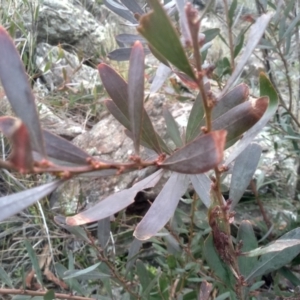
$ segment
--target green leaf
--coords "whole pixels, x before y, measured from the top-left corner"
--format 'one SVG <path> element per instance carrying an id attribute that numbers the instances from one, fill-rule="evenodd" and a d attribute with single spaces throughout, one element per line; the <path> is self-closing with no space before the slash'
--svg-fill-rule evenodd
<path id="1" fill-rule="evenodd" d="M 200 129 L 205 112 L 200 93 L 198 93 L 190 113 L 186 130 L 186 142 L 190 142 L 200 134 Z"/>
<path id="2" fill-rule="evenodd" d="M 242 32 L 238 35 L 237 39 L 234 49 L 234 58 L 236 58 L 242 49 L 244 44 L 244 39 L 245 35 L 244 32 Z"/>
<path id="3" fill-rule="evenodd" d="M 276 92 L 274 88 L 269 80 L 264 73 L 260 73 L 260 95 L 267 96 L 270 100 L 267 108 L 265 112 L 258 122 L 249 130 L 244 134 L 242 139 L 229 156 L 225 161 L 225 165 L 229 165 L 253 140 L 255 137 L 262 129 L 276 112 L 278 105 L 278 97 Z"/>
<path id="4" fill-rule="evenodd" d="M 214 299 L 217 300 L 224 300 L 229 299 L 227 300 L 232 300 L 231 295 L 231 293 L 230 292 L 226 292 L 222 294 L 216 298 Z"/>
<path id="5" fill-rule="evenodd" d="M 149 299 L 149 295 L 152 289 L 157 283 L 158 282 L 161 275 L 161 274 L 160 270 L 155 277 L 150 281 L 146 289 L 144 290 L 142 295 L 143 299 Z M 161 299 L 160 297 L 159 299 Z"/>
<path id="6" fill-rule="evenodd" d="M 299 25 L 298 23 L 300 20 L 300 14 L 297 14 L 293 21 L 290 23 L 287 29 L 284 33 L 281 39 L 283 39 L 292 32 L 292 30 L 296 29 Z"/>
<path id="7" fill-rule="evenodd" d="M 164 106 L 163 112 L 164 118 L 166 122 L 167 130 L 167 132 L 169 136 L 178 148 L 182 146 L 183 146 L 183 144 L 177 124 L 169 110 L 165 107 Z"/>
<path id="8" fill-rule="evenodd" d="M 206 172 L 215 167 L 222 161 L 223 157 L 223 153 L 226 137 L 226 130 L 220 130 L 218 131 L 213 131 L 207 134 L 200 136 L 188 144 L 183 147 L 179 149 L 161 163 L 159 163 L 159 166 L 165 169 L 181 173 L 190 174 L 197 174 Z"/>
<path id="9" fill-rule="evenodd" d="M 43 281 L 41 269 L 40 269 L 37 257 L 34 250 L 31 245 L 29 241 L 27 240 L 24 241 L 24 242 L 27 252 L 32 264 L 34 270 L 37 277 L 38 282 L 43 286 Z"/>
<path id="10" fill-rule="evenodd" d="M 300 228 L 297 228 L 285 234 L 278 240 L 268 246 L 261 248 L 248 252 L 254 255 L 259 255 L 263 253 L 267 254 L 263 254 L 253 268 L 251 272 L 246 279 L 248 282 L 255 278 L 259 277 L 267 273 L 269 273 L 280 268 L 284 266 L 293 260 L 300 252 Z M 270 251 L 275 251 L 277 252 L 265 253 Z"/>
<path id="11" fill-rule="evenodd" d="M 233 167 L 231 180 L 229 197 L 232 201 L 231 206 L 231 210 L 235 207 L 240 200 L 249 184 L 253 176 L 259 162 L 262 151 L 262 149 L 260 145 L 253 143 L 248 146 L 236 159 Z"/>
<path id="12" fill-rule="evenodd" d="M 146 290 L 150 283 L 152 279 L 151 276 L 150 272 L 147 270 L 144 264 L 141 260 L 138 259 L 136 262 L 136 271 L 139 278 L 139 281 L 143 289 L 143 292 L 146 291 Z"/>
<path id="13" fill-rule="evenodd" d="M 126 274 L 132 268 L 138 256 L 138 254 L 142 246 L 142 242 L 139 240 L 135 238 L 134 239 L 131 243 L 129 248 L 128 253 L 126 267 Z"/>
<path id="14" fill-rule="evenodd" d="M 5 284 L 11 288 L 14 288 L 11 280 L 9 276 L 0 264 L 0 278 L 4 284 Z"/>
<path id="15" fill-rule="evenodd" d="M 242 221 L 238 230 L 237 239 L 238 244 L 241 240 L 243 243 L 241 250 L 243 252 L 252 250 L 258 247 L 258 243 L 254 233 L 252 226 L 250 222 L 246 220 L 247 221 Z M 248 257 L 239 256 L 238 259 L 238 263 L 240 272 L 244 277 L 248 276 L 253 267 L 253 265 L 257 262 L 257 258 L 255 257 L 252 258 Z"/>
<path id="16" fill-rule="evenodd" d="M 81 295 L 85 295 L 86 293 L 85 291 L 79 283 L 75 278 L 71 278 L 73 279 L 67 279 L 66 282 L 70 289 L 71 290 L 73 290 L 77 292 Z M 56 263 L 55 266 L 56 271 L 60 279 L 61 277 L 61 280 L 64 276 L 65 272 L 67 272 L 68 271 L 66 267 L 59 263 Z M 70 256 L 69 258 L 69 265 L 70 269 L 72 269 L 73 263 L 73 261 L 70 261 Z"/>
<path id="17" fill-rule="evenodd" d="M 207 43 L 211 41 L 220 33 L 220 29 L 218 28 L 213 28 L 206 30 L 202 32 L 205 36 L 205 43 Z"/>
<path id="18" fill-rule="evenodd" d="M 280 275 L 284 277 L 289 281 L 295 286 L 300 286 L 300 280 L 291 270 L 286 267 L 282 267 L 279 271 Z"/>
<path id="19" fill-rule="evenodd" d="M 99 279 L 103 278 L 107 278 L 111 277 L 110 275 L 103 273 L 100 272 L 96 269 L 100 266 L 101 262 L 100 262 L 81 270 L 74 270 L 66 271 L 64 274 L 64 278 L 62 279 L 66 280 L 74 278 L 77 278 L 82 280 Z"/>
<path id="20" fill-rule="evenodd" d="M 134 45 L 131 52 L 130 59 L 129 71 L 128 76 L 128 105 L 129 115 L 131 126 L 131 131 L 133 135 L 134 146 L 136 155 L 139 155 L 140 139 L 142 128 L 143 116 L 144 108 L 143 104 L 144 100 L 144 53 L 142 44 L 138 40 Z"/>
<path id="21" fill-rule="evenodd" d="M 231 4 L 228 12 L 229 20 L 229 27 L 231 28 L 233 24 L 233 20 L 236 8 L 237 8 L 237 0 L 233 0 Z"/>
<path id="22" fill-rule="evenodd" d="M 56 298 L 55 299 L 55 294 L 53 290 L 48 290 L 46 294 L 45 294 L 43 298 L 45 299 L 43 300 L 55 300 Z"/>
<path id="23" fill-rule="evenodd" d="M 175 29 L 165 11 L 158 0 L 149 0 L 150 5 L 153 10 L 147 14 L 143 15 L 140 19 L 140 23 L 137 29 L 139 33 L 145 37 L 153 48 L 154 48 L 169 61 L 180 70 L 186 74 L 193 79 L 196 80 L 194 72 L 190 65 L 188 60 Z"/>

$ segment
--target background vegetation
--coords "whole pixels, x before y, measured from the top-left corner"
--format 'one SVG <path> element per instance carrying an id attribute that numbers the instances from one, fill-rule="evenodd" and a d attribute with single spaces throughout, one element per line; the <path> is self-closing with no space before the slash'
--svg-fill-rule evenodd
<path id="1" fill-rule="evenodd" d="M 53 213 L 46 198 L 14 216 L 0 222 L 0 295 L 14 299 L 51 299 L 57 298 L 68 299 L 158 299 L 290 299 L 299 297 L 299 240 L 298 217 L 300 186 L 298 179 L 299 133 L 300 120 L 299 115 L 300 79 L 299 57 L 299 1 L 282 1 L 280 5 L 275 1 L 255 0 L 250 8 L 246 3 L 236 1 L 215 3 L 201 9 L 200 15 L 212 20 L 213 28 L 207 28 L 203 17 L 201 31 L 211 35 L 211 45 L 202 48 L 201 59 L 216 67 L 210 75 L 213 94 L 224 88 L 247 51 L 250 29 L 256 19 L 265 13 L 271 13 L 272 17 L 258 45 L 251 56 L 247 66 L 244 60 L 242 74 L 235 84 L 248 83 L 249 93 L 256 100 L 260 96 L 270 96 L 269 109 L 276 110 L 276 92 L 279 100 L 279 106 L 268 125 L 259 135 L 258 141 L 267 152 L 261 158 L 254 176 L 248 180 L 247 189 L 240 203 L 235 206 L 236 215 L 233 222 L 227 221 L 235 250 L 246 252 L 275 242 L 271 248 L 263 248 L 249 257 L 241 256 L 236 252 L 233 256 L 239 266 L 238 275 L 235 266 L 218 247 L 211 233 L 220 233 L 220 224 L 215 227 L 214 205 L 207 211 L 200 193 L 190 188 L 182 197 L 171 220 L 159 234 L 155 234 L 145 243 L 132 237 L 137 224 L 143 215 L 137 215 L 135 210 L 124 209 L 117 213 L 113 219 L 107 218 L 80 226 L 70 226 L 63 217 Z M 28 1 L 17 2 L 5 1 L 9 9 L 0 11 L 0 22 L 13 38 L 30 79 L 34 79 L 37 70 L 32 61 L 36 44 L 36 30 L 34 21 L 30 32 L 24 25 L 23 14 L 15 6 L 30 12 L 33 20 L 37 20 L 39 12 L 38 2 Z M 100 96 L 107 97 L 106 92 L 116 102 L 108 88 L 111 84 L 104 80 L 120 80 L 111 67 L 101 65 L 99 72 L 106 91 L 102 88 L 98 89 L 95 98 L 77 102 L 67 109 L 62 105 L 63 94 L 48 95 L 45 102 L 61 114 L 75 114 L 85 106 L 94 105 L 95 122 L 100 119 L 99 108 L 93 101 Z M 26 174 L 3 168 L 1 172 L 1 190 L 3 195 L 16 193 L 50 181 L 53 175 L 43 174 Z M 172 95 L 166 94 L 169 101 L 196 101 L 197 89 L 192 88 L 189 79 L 177 76 L 175 81 L 166 80 L 163 84 L 173 88 Z M 103 49 L 102 58 L 111 65 L 130 82 L 130 67 L 113 56 L 111 51 L 118 45 L 111 42 L 111 49 Z M 219 174 L 224 178 L 220 187 L 225 198 L 231 198 L 233 187 L 234 175 Z M 178 149 L 178 134 L 172 118 L 166 111 L 165 116 L 169 135 Z M 2 137 L 2 159 L 6 159 L 9 147 L 6 138 Z M 179 64 L 165 53 L 164 58 L 184 73 Z M 234 166 L 245 166 L 247 159 L 242 157 Z M 179 32 L 178 16 L 170 17 Z M 192 49 L 185 49 L 190 62 L 194 54 Z M 11 114 L 7 103 L 3 108 L 3 115 Z M 30 295 L 22 295 L 21 289 L 31 289 Z M 151 87 L 150 83 L 145 82 L 145 92 Z M 138 57 L 141 46 L 134 46 Z M 155 74 L 156 68 L 148 70 L 149 74 Z M 144 35 L 150 43 L 156 41 Z M 77 203 L 79 214 L 82 203 Z M 249 151 L 251 160 L 256 158 Z M 165 59 L 157 55 L 161 62 Z M 54 292 L 63 294 L 54 296 Z M 130 66 L 135 63 L 131 59 Z M 263 70 L 266 75 L 259 74 Z M 113 62 L 107 59 L 107 54 Z"/>

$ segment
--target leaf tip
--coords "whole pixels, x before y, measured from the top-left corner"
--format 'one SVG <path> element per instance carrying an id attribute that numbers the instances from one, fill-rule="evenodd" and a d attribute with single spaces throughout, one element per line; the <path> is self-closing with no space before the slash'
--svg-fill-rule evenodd
<path id="1" fill-rule="evenodd" d="M 267 96 L 265 96 L 251 101 L 251 105 L 253 109 L 253 111 L 254 117 L 258 119 L 259 120 L 265 112 L 268 106 L 269 102 L 269 97 Z"/>
<path id="2" fill-rule="evenodd" d="M 66 217 L 65 223 L 70 226 L 77 226 L 89 223 L 92 221 L 79 215 L 76 215 L 71 217 Z"/>

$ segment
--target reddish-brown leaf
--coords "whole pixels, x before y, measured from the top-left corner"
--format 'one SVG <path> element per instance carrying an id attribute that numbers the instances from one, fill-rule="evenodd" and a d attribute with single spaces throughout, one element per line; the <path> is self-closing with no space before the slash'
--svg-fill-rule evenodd
<path id="1" fill-rule="evenodd" d="M 25 125 L 28 131 L 32 145 L 44 158 L 45 156 L 43 137 L 34 99 L 23 64 L 11 38 L 4 28 L 0 26 L 0 78 L 7 97 L 15 113 L 22 121 Z"/>
<path id="2" fill-rule="evenodd" d="M 225 144 L 227 134 L 225 130 L 221 130 L 217 131 L 214 131 L 199 137 L 194 140 L 188 144 L 178 150 L 159 165 L 163 168 L 181 173 L 190 174 L 197 174 L 206 172 L 215 167 L 222 161 L 223 157 L 223 152 Z"/>
<path id="3" fill-rule="evenodd" d="M 142 129 L 143 115 L 144 109 L 143 105 L 144 97 L 144 53 L 142 44 L 138 40 L 133 46 L 130 58 L 130 63 L 128 77 L 128 107 L 131 126 L 131 131 L 133 135 L 134 146 L 136 154 L 139 154 L 140 141 L 140 137 Z"/>
<path id="4" fill-rule="evenodd" d="M 239 139 L 241 135 L 252 127 L 256 123 L 257 123 L 264 114 L 268 106 L 269 100 L 267 97 L 261 97 L 263 98 L 253 99 L 236 106 L 215 120 L 213 122 L 212 126 L 214 130 L 224 129 L 227 130 L 226 148 L 232 145 Z"/>
<path id="5" fill-rule="evenodd" d="M 7 138 L 11 141 L 12 145 L 12 151 L 10 155 L 9 159 L 15 167 L 17 169 L 21 172 L 26 172 L 31 170 L 33 166 L 33 161 L 31 149 L 31 145 L 29 135 L 26 127 L 20 119 L 12 117 L 5 116 L 0 118 L 0 129 Z"/>
<path id="6" fill-rule="evenodd" d="M 88 160 L 92 157 L 81 149 L 65 139 L 58 136 L 46 130 L 43 130 L 44 137 L 45 141 L 46 152 L 49 157 L 54 158 L 63 162 L 78 164 L 82 164 L 84 165 L 89 164 Z"/>
<path id="7" fill-rule="evenodd" d="M 98 69 L 102 82 L 104 86 L 111 98 L 114 103 L 126 119 L 130 120 L 129 116 L 128 107 L 128 86 L 124 79 L 114 70 L 106 64 L 99 64 Z M 169 150 L 167 146 L 157 133 L 155 131 L 152 123 L 148 114 L 144 108 L 143 113 L 143 119 L 142 134 L 141 139 L 151 146 L 151 149 L 155 150 L 158 153 L 162 153 L 162 150 L 167 153 L 169 153 Z M 127 129 L 131 131 L 131 128 L 127 128 Z"/>

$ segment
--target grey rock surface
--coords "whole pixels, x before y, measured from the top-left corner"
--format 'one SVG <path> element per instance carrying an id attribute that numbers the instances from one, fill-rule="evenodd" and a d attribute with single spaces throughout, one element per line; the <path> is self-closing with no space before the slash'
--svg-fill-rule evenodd
<path id="1" fill-rule="evenodd" d="M 89 67 L 79 60 L 78 56 L 70 53 L 57 46 L 51 46 L 46 43 L 39 43 L 37 46 L 35 63 L 39 70 L 43 75 L 43 79 L 48 90 L 52 92 L 65 86 L 75 90 L 75 91 L 83 88 L 87 90 L 92 90 L 96 85 L 100 85 L 100 81 L 97 69 Z"/>
<path id="2" fill-rule="evenodd" d="M 73 141 L 78 146 L 84 149 L 90 154 L 105 160 L 120 162 L 128 162 L 129 156 L 134 154 L 132 140 L 125 135 L 124 128 L 111 114 L 99 122 L 89 131 L 77 136 Z M 88 179 L 78 178 L 76 184 L 80 183 L 84 194 L 87 195 L 89 201 L 94 202 L 104 198 L 111 194 L 132 186 L 133 183 L 142 178 L 152 170 L 146 170 L 136 171 L 119 176 L 113 176 L 102 178 Z M 168 139 L 166 132 L 165 122 L 163 118 L 163 109 L 164 105 L 168 105 L 175 119 L 181 127 L 186 125 L 188 114 L 192 105 L 190 102 L 177 102 L 167 104 L 164 96 L 160 95 L 154 95 L 146 104 L 146 109 L 154 125 L 156 130 L 162 138 L 168 141 L 171 148 L 176 148 Z M 153 152 L 143 148 L 141 155 L 145 159 L 154 159 L 157 155 Z"/>
<path id="3" fill-rule="evenodd" d="M 38 27 L 37 38 L 37 42 L 46 42 L 52 45 L 64 44 L 66 48 L 75 49 L 77 53 L 83 52 L 82 53 L 84 57 L 92 57 L 98 53 L 105 38 L 105 27 L 98 23 L 94 18 L 92 14 L 82 7 L 76 6 L 67 1 L 53 0 L 45 0 L 40 8 L 37 27 Z"/>

